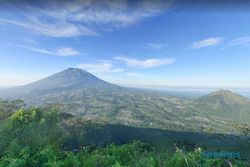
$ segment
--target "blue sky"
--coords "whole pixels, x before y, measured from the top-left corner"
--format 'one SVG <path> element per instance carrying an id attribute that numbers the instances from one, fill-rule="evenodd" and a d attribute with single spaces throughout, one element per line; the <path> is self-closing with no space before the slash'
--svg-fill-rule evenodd
<path id="1" fill-rule="evenodd" d="M 125 85 L 183 86 L 206 87 L 250 87 L 250 79 L 249 75 L 250 69 L 250 11 L 229 9 L 224 7 L 217 9 L 182 7 L 172 2 L 164 1 L 113 1 L 89 1 L 75 1 L 71 3 L 64 1 L 59 5 L 56 1 L 42 1 L 36 4 L 25 1 L 18 3 L 1 4 L 0 13 L 0 86 L 9 86 L 22 85 L 36 80 L 70 67 L 82 68 L 109 82 Z"/>

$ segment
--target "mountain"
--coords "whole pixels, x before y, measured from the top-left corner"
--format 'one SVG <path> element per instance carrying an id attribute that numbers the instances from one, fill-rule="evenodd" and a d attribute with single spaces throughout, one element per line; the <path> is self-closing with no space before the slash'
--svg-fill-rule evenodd
<path id="1" fill-rule="evenodd" d="M 0 96 L 10 99 L 20 99 L 24 100 L 26 104 L 34 106 L 41 106 L 49 104 L 58 104 L 61 108 L 62 112 L 66 112 L 83 118 L 88 120 L 92 120 L 98 122 L 105 122 L 113 124 L 122 124 L 136 127 L 153 128 L 158 128 L 179 131 L 198 131 L 207 132 L 213 129 L 217 132 L 228 132 L 232 130 L 232 120 L 235 123 L 249 123 L 250 117 L 249 113 L 250 109 L 250 104 L 249 99 L 229 91 L 221 90 L 195 100 L 183 99 L 168 95 L 162 92 L 144 90 L 121 87 L 102 80 L 84 70 L 75 68 L 70 68 L 63 71 L 27 85 L 17 87 L 5 90 Z"/>
<path id="2" fill-rule="evenodd" d="M 125 88 L 109 83 L 98 78 L 86 71 L 74 68 L 70 68 L 63 71 L 27 85 L 5 90 L 5 95 L 0 96 L 1 97 L 6 97 L 12 99 L 16 99 L 18 98 L 24 100 L 29 105 L 36 105 L 38 106 L 50 103 L 55 103 L 60 104 L 65 112 L 68 112 L 74 115 L 81 116 L 87 119 L 103 121 L 111 123 L 116 123 L 140 127 L 152 127 L 156 128 L 158 127 L 162 128 L 171 127 L 175 129 L 181 129 L 186 128 L 183 122 L 189 122 L 182 119 L 183 118 L 188 118 L 194 114 L 193 112 L 185 112 L 189 106 L 186 102 L 178 98 L 167 95 L 163 93 L 147 91 L 136 89 Z"/>
<path id="3" fill-rule="evenodd" d="M 29 84 L 23 86 L 19 86 L 14 88 L 6 89 L 0 92 L 0 97 L 4 98 L 13 99 L 21 99 L 25 101 L 29 105 L 40 105 L 44 104 L 53 103 L 67 104 L 66 107 L 74 109 L 77 108 L 74 113 L 77 113 L 80 107 L 82 107 L 82 111 L 86 107 L 79 106 L 81 100 L 86 100 L 86 98 L 90 99 L 99 94 L 103 94 L 105 92 L 119 91 L 123 89 L 122 87 L 109 83 L 100 79 L 88 72 L 84 70 L 76 68 L 69 68 L 65 70 L 54 74 L 45 78 Z"/>
<path id="4" fill-rule="evenodd" d="M 250 103 L 250 99 L 247 98 L 238 94 L 232 92 L 228 90 L 225 90 L 221 89 L 217 91 L 210 94 L 206 96 L 204 96 L 200 98 L 199 99 L 200 102 L 214 103 L 220 105 L 249 105 Z"/>
<path id="5" fill-rule="evenodd" d="M 249 124 L 250 116 L 250 99 L 249 99 L 238 94 L 232 92 L 228 90 L 222 90 L 222 89 L 205 96 L 204 96 L 196 100 L 196 106 L 199 111 L 204 114 L 208 116 L 214 116 L 228 118 L 232 120 L 233 121 L 248 122 Z"/>
<path id="6" fill-rule="evenodd" d="M 88 72 L 84 70 L 76 68 L 68 68 L 68 69 L 50 76 L 48 77 L 35 82 L 22 87 L 23 89 L 38 90 L 45 90 L 57 88 L 62 88 L 66 89 L 72 87 L 104 87 L 102 88 L 114 86 L 113 85 L 100 79 Z"/>
<path id="7" fill-rule="evenodd" d="M 76 68 L 69 68 L 65 70 L 57 73 L 45 78 L 29 84 L 22 86 L 21 86 L 6 90 L 6 91 L 14 93 L 8 93 L 8 95 L 20 96 L 20 97 L 24 95 L 25 94 L 35 94 L 47 92 L 46 93 L 61 91 L 61 90 L 65 91 L 74 88 L 72 89 L 81 88 L 85 89 L 88 88 L 104 88 L 102 89 L 109 88 L 117 88 L 119 87 L 112 84 L 111 84 L 100 79 L 88 72 L 84 70 Z"/>

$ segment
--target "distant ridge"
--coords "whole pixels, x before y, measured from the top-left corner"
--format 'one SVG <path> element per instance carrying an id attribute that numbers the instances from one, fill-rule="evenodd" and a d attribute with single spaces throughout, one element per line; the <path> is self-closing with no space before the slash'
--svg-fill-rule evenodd
<path id="1" fill-rule="evenodd" d="M 160 128 L 185 131 L 183 130 L 196 130 L 213 128 L 219 130 L 216 132 L 226 132 L 233 129 L 229 127 L 237 123 L 249 123 L 250 117 L 250 100 L 247 98 L 227 90 L 219 90 L 208 95 L 199 98 L 195 100 L 186 99 L 182 99 L 162 93 L 136 89 L 121 87 L 117 85 L 109 83 L 84 70 L 76 68 L 69 68 L 45 78 L 29 84 L 5 90 L 4 96 L 0 95 L 0 97 L 5 97 L 9 99 L 22 99 L 29 106 L 41 106 L 49 104 L 57 104 L 60 108 L 62 112 L 66 112 L 90 120 L 140 127 Z"/>
<path id="2" fill-rule="evenodd" d="M 226 90 L 221 89 L 219 90 L 214 92 L 208 95 L 201 97 L 196 100 L 196 107 L 199 111 L 207 116 L 215 116 L 227 118 L 238 121 L 243 122 L 249 122 L 250 118 L 250 99 L 247 98 L 236 93 Z"/>
<path id="3" fill-rule="evenodd" d="M 33 94 L 44 94 L 44 92 L 48 93 L 52 92 L 61 91 L 61 90 L 65 91 L 69 89 L 79 89 L 79 88 L 83 89 L 108 88 L 118 88 L 119 86 L 109 83 L 98 78 L 92 74 L 84 70 L 77 68 L 69 68 L 67 69 L 62 71 L 54 74 L 45 78 L 31 83 L 23 86 L 20 86 L 4 90 L 7 92 L 3 95 L 6 97 L 22 97 L 28 95 L 29 97 Z"/>
<path id="4" fill-rule="evenodd" d="M 29 89 L 34 89 L 39 90 L 56 88 L 58 87 L 63 88 L 75 86 L 110 86 L 111 84 L 98 78 L 90 73 L 84 70 L 77 68 L 69 68 L 67 69 L 62 71 L 54 74 L 50 76 L 32 83 L 24 86 L 22 86 L 22 88 Z"/>
<path id="5" fill-rule="evenodd" d="M 250 104 L 250 99 L 249 99 L 246 97 L 240 95 L 236 93 L 232 92 L 228 90 L 221 89 L 219 90 L 214 92 L 208 95 L 204 96 L 200 98 L 199 97 L 199 101 L 210 102 L 216 102 L 220 101 L 221 103 L 230 104 L 240 104 L 238 105 L 245 104 Z"/>
<path id="6" fill-rule="evenodd" d="M 27 85 L 26 86 L 26 87 L 30 87 L 31 86 L 40 89 L 42 89 L 50 86 L 55 87 L 65 87 L 74 85 L 82 83 L 87 78 L 91 76 L 92 78 L 91 74 L 84 70 L 73 68 L 69 68 L 65 70 L 54 74 L 50 76 L 32 83 Z"/>

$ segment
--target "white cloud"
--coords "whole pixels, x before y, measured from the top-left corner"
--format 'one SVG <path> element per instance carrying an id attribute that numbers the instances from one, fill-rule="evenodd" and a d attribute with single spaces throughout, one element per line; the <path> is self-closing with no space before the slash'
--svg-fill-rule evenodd
<path id="1" fill-rule="evenodd" d="M 191 46 L 191 48 L 196 49 L 207 47 L 212 46 L 216 46 L 220 44 L 222 44 L 220 43 L 224 40 L 223 39 L 219 37 L 215 37 L 213 38 L 209 38 L 199 41 L 194 42 Z"/>
<path id="2" fill-rule="evenodd" d="M 88 71 L 92 73 L 100 73 L 113 72 L 117 73 L 118 72 L 122 72 L 125 70 L 121 68 L 114 68 L 112 63 L 110 62 L 101 62 L 99 63 L 86 63 L 80 64 L 76 67 L 81 68 Z"/>
<path id="3" fill-rule="evenodd" d="M 60 56 L 76 56 L 80 54 L 79 52 L 72 48 L 66 47 L 61 47 L 51 50 L 43 49 L 30 46 L 22 45 L 11 44 L 18 47 L 19 47 L 28 49 L 35 52 L 46 54 Z"/>
<path id="4" fill-rule="evenodd" d="M 159 66 L 168 65 L 174 63 L 175 60 L 173 59 L 168 58 L 154 59 L 148 59 L 142 60 L 134 58 L 124 57 L 114 57 L 115 60 L 118 60 L 123 62 L 127 64 L 128 66 L 140 69 L 141 68 L 145 69 L 146 68 L 158 67 Z"/>
<path id="5" fill-rule="evenodd" d="M 101 1 L 103 0 L 65 1 L 60 1 L 59 5 L 57 1 L 41 1 L 41 5 L 37 6 L 31 3 L 25 3 L 20 6 L 20 10 L 12 9 L 8 10 L 9 14 L 1 16 L 0 23 L 9 24 L 14 25 L 29 30 L 38 34 L 45 35 L 51 37 L 75 37 L 85 35 L 98 35 L 97 31 L 112 30 L 131 25 L 143 19 L 158 15 L 170 7 L 170 2 L 162 0 L 150 1 L 146 1 L 142 0 L 138 1 L 129 1 L 123 0 L 115 1 L 109 0 Z"/>
<path id="6" fill-rule="evenodd" d="M 223 47 L 221 48 L 224 49 L 237 46 L 242 45 L 249 45 L 250 43 L 250 37 L 248 36 L 246 37 L 242 37 L 234 39 L 230 41 Z"/>
<path id="7" fill-rule="evenodd" d="M 22 21 L 17 21 L 9 19 L 0 19 L 0 23 L 7 23 L 27 29 L 37 34 L 45 35 L 51 37 L 74 37 L 84 35 L 97 35 L 97 33 L 86 27 L 72 24 L 73 23 L 59 21 L 51 23 L 42 21 L 37 18 L 30 16 L 30 20 Z"/>
<path id="8" fill-rule="evenodd" d="M 146 46 L 149 48 L 157 50 L 160 50 L 166 47 L 167 44 L 157 43 L 150 43 Z"/>
<path id="9" fill-rule="evenodd" d="M 72 48 L 64 47 L 62 47 L 57 49 L 56 50 L 51 52 L 53 55 L 55 52 L 56 55 L 63 56 L 72 56 L 77 55 L 80 53 Z"/>

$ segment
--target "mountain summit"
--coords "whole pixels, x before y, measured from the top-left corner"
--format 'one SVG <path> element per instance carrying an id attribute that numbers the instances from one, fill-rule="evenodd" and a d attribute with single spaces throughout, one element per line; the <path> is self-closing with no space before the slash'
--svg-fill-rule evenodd
<path id="1" fill-rule="evenodd" d="M 90 87 L 99 86 L 104 87 L 112 85 L 100 79 L 88 72 L 84 70 L 77 68 L 69 68 L 65 70 L 52 75 L 48 77 L 32 83 L 24 86 L 22 86 L 22 88 L 25 87 L 25 89 L 41 90 L 57 88 L 75 87 L 79 87 L 79 86 L 83 87 L 92 86 Z"/>
<path id="2" fill-rule="evenodd" d="M 219 104 L 232 105 L 242 105 L 246 104 L 250 105 L 250 99 L 247 98 L 236 93 L 232 92 L 228 90 L 221 89 L 217 91 L 210 94 L 206 96 L 201 97 L 199 100 L 201 102 L 211 103 L 216 104 L 221 103 Z"/>
<path id="3" fill-rule="evenodd" d="M 69 68 L 67 69 L 62 71 L 54 74 L 45 78 L 26 85 L 8 89 L 3 91 L 2 93 L 2 97 L 7 97 L 26 99 L 29 101 L 34 97 L 43 96 L 55 97 L 63 92 L 70 94 L 73 92 L 76 94 L 82 90 L 93 90 L 97 91 L 101 89 L 115 89 L 119 88 L 119 86 L 106 82 L 86 71 L 78 68 Z M 30 99 L 26 98 L 24 97 L 29 97 Z"/>
<path id="4" fill-rule="evenodd" d="M 221 117 L 228 118 L 235 121 L 246 122 L 250 119 L 250 99 L 247 98 L 240 95 L 236 93 L 230 92 L 232 91 L 226 90 L 221 89 L 208 95 L 200 98 L 195 102 L 197 102 L 196 109 L 207 116 L 212 116 L 210 115 Z"/>

